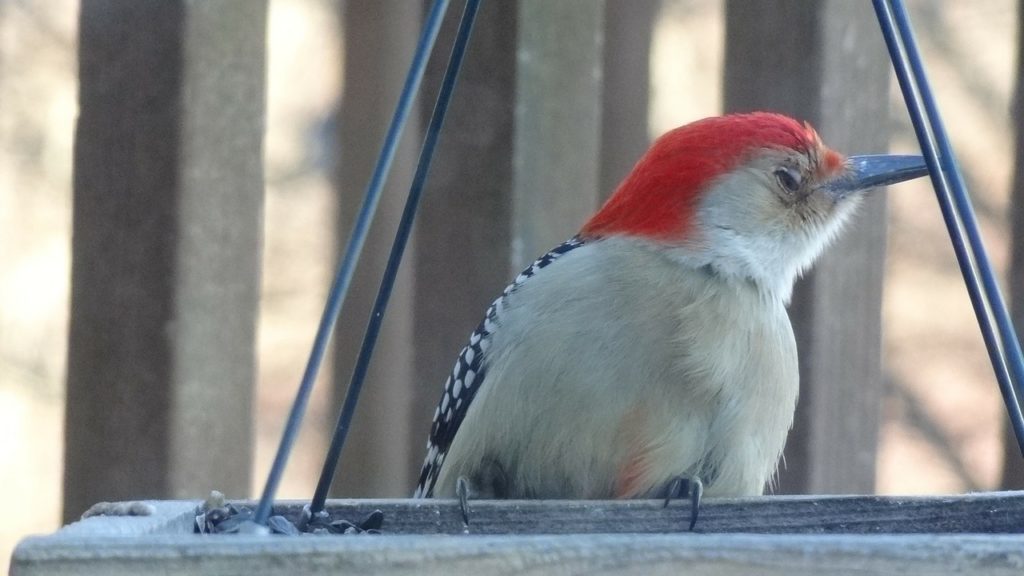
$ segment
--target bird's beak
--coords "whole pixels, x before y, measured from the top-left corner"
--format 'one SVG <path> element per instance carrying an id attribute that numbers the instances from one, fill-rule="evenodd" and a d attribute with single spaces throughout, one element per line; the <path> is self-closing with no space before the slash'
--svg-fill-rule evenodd
<path id="1" fill-rule="evenodd" d="M 824 188 L 839 199 L 852 193 L 911 180 L 928 174 L 928 169 L 923 157 L 914 155 L 860 155 L 847 158 L 845 169 L 840 176 L 825 183 Z"/>

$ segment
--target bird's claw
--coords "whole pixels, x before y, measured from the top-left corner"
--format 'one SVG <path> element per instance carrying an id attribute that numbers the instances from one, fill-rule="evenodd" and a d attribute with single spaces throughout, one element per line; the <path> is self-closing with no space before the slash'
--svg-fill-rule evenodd
<path id="1" fill-rule="evenodd" d="M 698 476 L 680 476 L 673 479 L 669 484 L 664 502 L 663 507 L 667 507 L 672 500 L 683 497 L 684 495 L 689 497 L 691 506 L 689 530 L 693 531 L 697 521 L 704 488 L 703 483 Z"/>
<path id="2" fill-rule="evenodd" d="M 459 476 L 456 481 L 456 492 L 459 502 L 460 510 L 464 526 L 467 530 L 469 527 L 469 512 L 468 503 L 470 492 L 468 479 L 463 476 Z"/>

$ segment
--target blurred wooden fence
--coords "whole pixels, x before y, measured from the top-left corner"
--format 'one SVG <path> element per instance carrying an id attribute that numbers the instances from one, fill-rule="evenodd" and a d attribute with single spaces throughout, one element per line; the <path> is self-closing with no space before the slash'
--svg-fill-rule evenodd
<path id="1" fill-rule="evenodd" d="M 200 487 L 224 486 L 226 490 L 249 491 L 252 448 L 252 402 L 255 368 L 254 352 L 263 205 L 262 144 L 264 105 L 266 3 L 255 0 L 220 0 L 216 2 L 84 0 L 80 8 L 80 112 L 75 139 L 71 310 L 67 392 L 65 463 L 65 518 L 77 517 L 92 502 L 114 498 L 195 496 Z"/>
<path id="2" fill-rule="evenodd" d="M 248 494 L 251 476 L 254 339 L 260 271 L 266 0 L 83 0 L 80 19 L 80 117 L 75 148 L 73 277 L 66 436 L 65 518 L 73 518 L 93 502 L 141 497 L 196 497 L 213 486 L 235 495 Z M 569 236 L 624 175 L 646 146 L 650 40 L 658 0 L 485 1 L 430 179 L 414 239 L 388 317 L 336 490 L 345 496 L 398 496 L 410 493 L 441 384 L 466 336 L 507 281 L 534 256 Z M 792 310 L 801 350 L 802 396 L 778 490 L 805 493 L 872 493 L 881 396 L 880 311 L 886 212 L 884 196 L 877 194 L 838 247 L 798 286 Z M 834 0 L 726 1 L 725 110 L 775 109 L 809 120 L 839 150 L 876 153 L 887 148 L 889 66 L 869 3 Z M 343 4 L 346 79 L 339 123 L 339 244 L 345 242 L 419 29 L 422 4 L 400 0 L 349 0 Z M 416 121 L 401 149 L 336 337 L 336 391 L 343 394 L 419 145 Z M 429 114 L 455 23 L 447 23 L 424 85 L 422 115 Z"/>

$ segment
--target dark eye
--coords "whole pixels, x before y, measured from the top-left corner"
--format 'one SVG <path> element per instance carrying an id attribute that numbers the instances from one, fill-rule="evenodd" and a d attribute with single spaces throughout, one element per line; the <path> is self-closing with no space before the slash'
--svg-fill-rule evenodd
<path id="1" fill-rule="evenodd" d="M 786 190 L 790 192 L 796 192 L 800 189 L 802 177 L 800 173 L 794 169 L 785 167 L 776 170 L 774 173 L 780 185 Z"/>

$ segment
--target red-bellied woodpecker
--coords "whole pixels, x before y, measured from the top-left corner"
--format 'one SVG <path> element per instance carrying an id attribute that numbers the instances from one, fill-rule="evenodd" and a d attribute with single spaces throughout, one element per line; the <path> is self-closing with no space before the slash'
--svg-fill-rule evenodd
<path id="1" fill-rule="evenodd" d="M 753 113 L 709 118 L 675 129 L 657 140 L 607 202 L 573 238 L 540 258 L 517 278 L 493 304 L 459 356 L 436 410 L 416 496 L 451 497 L 463 477 L 475 496 L 495 498 L 635 498 L 664 496 L 681 481 L 706 488 L 707 496 L 760 495 L 776 469 L 792 421 L 798 392 L 797 350 L 786 309 L 795 280 L 836 235 L 868 189 L 925 175 L 923 159 L 915 156 L 864 156 L 847 158 L 825 146 L 811 127 L 779 114 Z"/>

